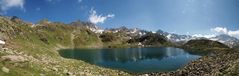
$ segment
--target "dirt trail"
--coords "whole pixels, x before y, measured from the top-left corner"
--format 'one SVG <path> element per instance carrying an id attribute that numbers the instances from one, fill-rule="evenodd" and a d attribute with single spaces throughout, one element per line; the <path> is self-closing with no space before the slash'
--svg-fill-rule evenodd
<path id="1" fill-rule="evenodd" d="M 75 34 L 73 34 L 77 31 L 74 30 L 71 34 L 71 45 L 73 49 L 74 47 L 75 44 L 74 43 Z"/>

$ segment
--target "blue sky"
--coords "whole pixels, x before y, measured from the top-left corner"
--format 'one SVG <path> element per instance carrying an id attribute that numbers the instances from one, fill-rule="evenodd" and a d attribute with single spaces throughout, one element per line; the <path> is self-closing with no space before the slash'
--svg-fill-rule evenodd
<path id="1" fill-rule="evenodd" d="M 169 32 L 173 33 L 182 34 L 201 34 L 205 35 L 222 34 L 227 34 L 239 38 L 239 0 L 0 0 L 1 9 L 0 13 L 7 16 L 17 16 L 27 21 L 34 23 L 42 19 L 46 18 L 52 21 L 60 21 L 65 23 L 69 23 L 73 21 L 79 20 L 84 21 L 88 21 L 92 22 L 101 27 L 106 28 L 111 28 L 115 27 L 126 26 L 132 28 L 136 27 L 138 28 L 155 31 L 159 29 Z"/>

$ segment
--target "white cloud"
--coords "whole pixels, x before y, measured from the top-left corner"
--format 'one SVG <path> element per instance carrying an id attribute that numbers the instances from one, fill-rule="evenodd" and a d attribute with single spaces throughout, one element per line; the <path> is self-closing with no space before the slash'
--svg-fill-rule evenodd
<path id="1" fill-rule="evenodd" d="M 99 15 L 97 15 L 97 12 L 93 9 L 91 9 L 90 12 L 91 16 L 90 14 L 89 19 L 90 22 L 95 24 L 100 23 L 104 23 L 106 19 L 107 20 L 108 18 L 112 18 L 116 15 L 112 14 L 109 14 L 105 16 Z"/>
<path id="2" fill-rule="evenodd" d="M 214 32 L 220 33 L 227 34 L 228 32 L 227 28 L 223 27 L 215 27 L 217 28 L 212 28 L 211 31 L 216 31 Z"/>
<path id="3" fill-rule="evenodd" d="M 199 34 L 195 34 L 191 36 L 195 37 L 199 37 L 210 38 L 215 37 L 217 36 L 213 34 L 205 35 Z"/>
<path id="4" fill-rule="evenodd" d="M 224 34 L 234 37 L 239 38 L 239 29 L 234 31 L 232 30 L 227 29 L 229 28 L 223 27 L 214 27 L 216 28 L 211 28 L 211 31 L 215 34 L 195 34 L 191 36 L 195 37 L 199 37 L 210 38 L 215 37 L 220 34 Z"/>
<path id="5" fill-rule="evenodd" d="M 15 8 L 13 7 L 19 8 L 25 11 L 24 6 L 25 0 L 1 0 L 0 3 L 1 11 L 4 12 L 5 12 L 11 8 Z"/>
<path id="6" fill-rule="evenodd" d="M 235 30 L 237 31 L 228 31 L 228 33 L 230 36 L 234 36 L 239 37 L 239 30 Z"/>
<path id="7" fill-rule="evenodd" d="M 228 34 L 227 35 L 239 38 L 239 29 L 234 31 L 230 30 L 226 29 L 228 28 L 222 27 L 215 27 L 217 28 L 213 28 L 210 30 L 218 33 Z"/>

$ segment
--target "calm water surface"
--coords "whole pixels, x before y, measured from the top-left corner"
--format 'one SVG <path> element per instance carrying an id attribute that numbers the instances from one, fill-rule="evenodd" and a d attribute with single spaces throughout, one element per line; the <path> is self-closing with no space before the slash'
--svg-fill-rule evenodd
<path id="1" fill-rule="evenodd" d="M 60 55 L 66 58 L 70 58 L 82 60 L 91 64 L 92 64 L 108 68 L 116 69 L 126 71 L 132 73 L 137 73 L 156 72 L 163 72 L 174 71 L 185 66 L 185 65 L 191 61 L 199 58 L 201 54 L 199 53 L 189 52 L 185 50 L 177 48 L 169 47 L 163 47 L 159 48 L 127 48 L 107 49 L 67 49 L 61 50 L 59 51 Z"/>

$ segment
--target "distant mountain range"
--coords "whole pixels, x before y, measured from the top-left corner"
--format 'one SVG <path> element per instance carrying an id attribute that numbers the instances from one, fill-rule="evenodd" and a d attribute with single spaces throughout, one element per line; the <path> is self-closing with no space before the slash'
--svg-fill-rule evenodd
<path id="1" fill-rule="evenodd" d="M 220 42 L 232 48 L 234 47 L 238 47 L 239 45 L 239 39 L 236 38 L 225 34 L 218 35 L 214 37 L 208 37 L 210 38 L 203 37 L 199 37 L 188 35 L 180 35 L 171 33 L 165 32 L 161 30 L 158 30 L 157 33 L 160 34 L 161 34 L 167 37 L 168 40 L 175 43 L 179 43 L 183 44 L 190 40 L 205 39 L 207 39 Z"/>
<path id="2" fill-rule="evenodd" d="M 149 32 L 154 33 L 165 36 L 167 39 L 169 41 L 179 45 L 183 45 L 184 44 L 190 40 L 205 39 L 216 41 L 220 42 L 232 48 L 234 47 L 238 47 L 239 45 L 239 39 L 236 38 L 225 34 L 218 35 L 214 37 L 208 37 L 210 38 L 202 37 L 198 37 L 190 35 L 182 35 L 171 33 L 166 32 L 159 29 L 159 30 L 155 32 L 143 30 L 136 28 L 130 29 L 126 27 L 123 26 L 123 27 L 108 29 L 102 29 L 96 26 L 97 25 L 92 25 L 87 27 L 88 28 L 94 32 L 96 33 L 100 33 L 109 31 L 114 33 L 121 32 L 125 32 L 129 37 L 130 38 L 137 36 L 139 36 L 139 37 L 144 35 Z M 88 23 L 87 25 L 89 25 Z"/>
<path id="3" fill-rule="evenodd" d="M 144 30 L 137 28 L 128 28 L 123 26 L 118 28 L 104 29 L 103 29 L 99 27 L 94 24 L 87 22 L 76 21 L 71 23 L 68 25 L 79 27 L 88 29 L 95 33 L 100 34 L 104 33 L 105 32 L 120 33 L 124 33 L 125 35 L 121 37 L 125 37 L 126 39 L 139 38 L 144 36 L 150 33 L 161 35 L 166 37 L 165 38 L 169 41 L 178 45 L 182 45 L 191 40 L 204 39 L 206 39 L 220 42 L 232 48 L 235 47 L 239 47 L 239 39 L 236 38 L 225 34 L 218 35 L 214 37 L 208 37 L 210 38 L 202 37 L 198 37 L 190 35 L 182 35 L 171 33 L 166 32 L 159 29 L 159 30 L 155 32 Z M 7 18 L 14 22 L 22 22 L 20 21 L 22 20 L 17 17 L 5 17 Z M 50 23 L 47 21 L 45 21 L 45 23 Z M 157 37 L 159 36 L 155 36 L 153 37 Z M 35 24 L 31 25 L 34 26 L 34 25 Z M 44 24 L 44 21 L 43 22 Z"/>
<path id="4" fill-rule="evenodd" d="M 225 44 L 226 45 L 232 48 L 233 47 L 238 47 L 239 45 L 239 40 L 237 38 L 224 34 L 220 34 L 222 35 L 217 35 L 219 36 L 208 38 L 211 40 L 218 41 Z"/>

